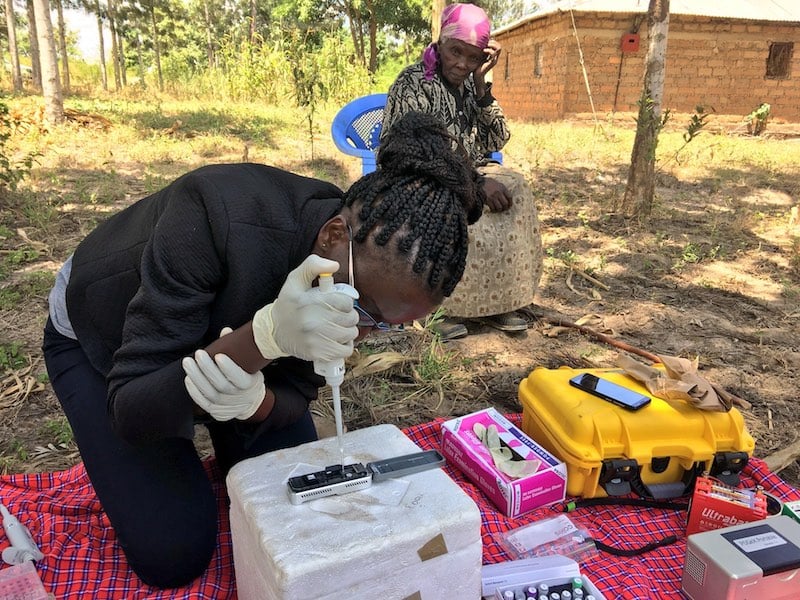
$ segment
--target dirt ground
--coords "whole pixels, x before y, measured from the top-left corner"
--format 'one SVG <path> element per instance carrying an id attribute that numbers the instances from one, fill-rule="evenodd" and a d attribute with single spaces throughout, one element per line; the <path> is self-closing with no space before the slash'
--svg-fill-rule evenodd
<path id="1" fill-rule="evenodd" d="M 388 421 L 404 427 L 440 416 L 455 416 L 492 405 L 504 412 L 519 412 L 518 382 L 536 366 L 611 367 L 619 350 L 573 329 L 558 329 L 541 316 L 558 316 L 573 322 L 592 314 L 591 329 L 653 353 L 698 358 L 702 375 L 752 404 L 743 413 L 749 430 L 756 440 L 756 455 L 763 458 L 799 442 L 797 390 L 800 386 L 800 228 L 796 215 L 800 183 L 736 180 L 680 182 L 666 175 L 658 178 L 658 202 L 652 222 L 644 229 L 635 228 L 614 213 L 613 198 L 620 196 L 625 174 L 553 169 L 532 178 L 543 231 L 544 271 L 535 301 L 526 312 L 532 325 L 525 334 L 507 335 L 471 322 L 469 337 L 439 346 L 428 331 L 409 328 L 408 333 L 373 339 L 362 346 L 362 356 L 379 352 L 399 352 L 403 355 L 383 355 L 391 369 L 350 379 L 343 388 L 346 425 L 351 429 Z M 44 370 L 39 351 L 40 334 L 46 313 L 46 297 L 43 293 L 24 306 L 0 312 L 1 338 L 21 340 L 32 366 L 5 372 L 0 399 L 0 465 L 5 473 L 65 469 L 81 459 L 64 428 L 59 407 L 48 384 L 40 382 Z M 73 218 L 60 229 L 61 239 L 47 240 L 50 249 L 68 247 L 80 233 L 80 220 Z M 790 484 L 800 485 L 800 465 L 791 458 L 779 472 Z M 322 417 L 332 414 L 325 394 L 314 409 Z M 5 250 L 21 243 L 18 239 L 3 241 Z M 211 452 L 201 435 L 198 443 L 204 453 Z M 579 194 L 565 194 L 569 189 L 584 190 Z M 59 261 L 57 251 L 46 261 Z M 26 265 L 27 269 L 43 268 L 41 264 Z"/>

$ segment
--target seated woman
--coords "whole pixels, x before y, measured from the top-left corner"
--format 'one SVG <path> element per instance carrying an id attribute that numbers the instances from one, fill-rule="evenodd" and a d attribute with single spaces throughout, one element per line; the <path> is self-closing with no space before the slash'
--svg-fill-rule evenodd
<path id="1" fill-rule="evenodd" d="M 324 380 L 314 373 L 312 361 L 349 357 L 355 340 L 385 323 L 401 323 L 425 316 L 451 294 L 462 275 L 466 259 L 468 225 L 480 217 L 485 198 L 472 165 L 452 150 L 448 133 L 432 116 L 414 113 L 398 122 L 380 150 L 378 170 L 356 181 L 345 194 L 331 184 L 257 164 L 214 165 L 197 169 L 104 221 L 82 241 L 60 271 L 51 294 L 43 348 L 50 381 L 70 423 L 87 472 L 132 569 L 145 583 L 162 588 L 186 585 L 205 571 L 217 544 L 217 503 L 192 441 L 195 423 L 207 426 L 222 474 L 242 459 L 317 439 L 309 408 Z M 326 271 L 358 291 L 357 307 L 352 293 L 315 291 L 315 280 Z"/>
<path id="2" fill-rule="evenodd" d="M 449 316 L 459 318 L 446 321 L 441 328 L 442 337 L 450 339 L 467 335 L 467 329 L 459 320 L 477 319 L 505 332 L 525 331 L 528 322 L 515 311 L 532 303 L 541 276 L 542 252 L 538 218 L 531 191 L 523 176 L 486 158 L 489 153 L 501 150 L 511 136 L 501 108 L 491 92 L 491 83 L 486 83 L 486 76 L 497 63 L 502 49 L 490 36 L 491 24 L 485 12 L 473 4 L 454 4 L 446 7 L 442 14 L 440 39 L 426 48 L 422 61 L 406 68 L 390 87 L 383 121 L 382 138 L 389 135 L 402 116 L 410 111 L 426 112 L 439 118 L 454 137 L 454 144 L 465 150 L 483 176 L 483 184 L 487 197 L 487 214 L 471 228 L 468 260 L 464 275 L 455 292 L 443 305 Z"/>

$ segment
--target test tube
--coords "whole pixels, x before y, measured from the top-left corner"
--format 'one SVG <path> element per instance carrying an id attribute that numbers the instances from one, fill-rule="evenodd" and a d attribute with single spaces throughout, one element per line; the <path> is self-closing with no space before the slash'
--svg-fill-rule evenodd
<path id="1" fill-rule="evenodd" d="M 573 596 L 575 600 L 584 600 L 584 592 L 582 588 L 577 588 L 573 590 Z"/>
<path id="2" fill-rule="evenodd" d="M 563 590 L 560 596 L 561 600 L 572 600 L 573 596 L 572 597 L 572 592 L 568 590 Z"/>
<path id="3" fill-rule="evenodd" d="M 539 595 L 544 595 L 546 596 L 549 592 L 549 585 L 546 583 L 541 583 L 538 585 L 538 589 Z"/>
<path id="4" fill-rule="evenodd" d="M 513 591 L 511 590 L 506 590 L 503 595 L 504 596 L 504 600 L 515 600 L 515 595 Z"/>
<path id="5" fill-rule="evenodd" d="M 573 577 L 572 580 L 572 586 L 573 590 L 580 589 L 583 587 L 583 581 L 581 577 Z"/>
<path id="6" fill-rule="evenodd" d="M 519 590 L 521 591 L 516 592 L 514 598 L 516 600 L 526 600 L 526 596 L 524 592 L 525 591 Z"/>
<path id="7" fill-rule="evenodd" d="M 560 600 L 561 598 L 560 594 L 557 592 L 553 592 L 551 593 L 550 594 L 550 600 Z"/>
<path id="8" fill-rule="evenodd" d="M 585 596 L 585 600 L 596 600 L 595 596 L 591 594 Z"/>

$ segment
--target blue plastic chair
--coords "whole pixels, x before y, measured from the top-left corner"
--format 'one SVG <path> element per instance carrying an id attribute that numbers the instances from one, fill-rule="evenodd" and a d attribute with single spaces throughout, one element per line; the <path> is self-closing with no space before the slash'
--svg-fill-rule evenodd
<path id="1" fill-rule="evenodd" d="M 356 98 L 340 109 L 332 123 L 331 132 L 334 143 L 341 152 L 350 155 L 360 157 L 362 161 L 362 176 L 374 171 L 376 167 L 376 152 L 380 143 L 380 135 L 384 109 L 387 98 L 387 93 L 379 93 Z"/>
<path id="2" fill-rule="evenodd" d="M 356 98 L 341 108 L 333 120 L 331 130 L 333 140 L 337 148 L 343 153 L 362 158 L 362 176 L 372 172 L 376 169 L 376 153 L 379 146 L 383 115 L 387 97 L 387 93 L 378 93 Z M 501 152 L 493 152 L 487 156 L 502 165 L 503 157 Z"/>

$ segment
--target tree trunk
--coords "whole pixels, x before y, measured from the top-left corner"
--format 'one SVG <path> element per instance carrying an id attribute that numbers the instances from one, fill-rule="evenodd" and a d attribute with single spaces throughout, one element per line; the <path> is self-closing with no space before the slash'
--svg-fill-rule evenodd
<path id="1" fill-rule="evenodd" d="M 42 86 L 45 105 L 45 122 L 50 125 L 56 125 L 64 122 L 64 113 L 62 92 L 59 78 L 57 52 L 51 20 L 49 0 L 34 0 L 36 24 L 40 51 L 42 78 Z"/>
<path id="2" fill-rule="evenodd" d="M 103 26 L 102 11 L 99 0 L 97 0 L 95 5 L 96 9 L 99 40 L 100 67 L 103 91 L 108 91 L 108 84 L 107 69 L 105 59 L 105 51 Z"/>
<path id="3" fill-rule="evenodd" d="M 252 46 L 255 38 L 256 24 L 256 0 L 250 0 L 250 18 L 249 41 L 249 45 L 252 51 Z"/>
<path id="4" fill-rule="evenodd" d="M 162 93 L 164 89 L 163 77 L 160 58 L 160 46 L 157 25 L 154 2 L 151 2 L 150 8 L 151 12 L 152 38 L 153 36 L 155 58 L 158 80 L 159 89 Z"/>
<path id="5" fill-rule="evenodd" d="M 352 2 L 347 2 L 345 6 L 354 48 L 356 54 L 356 58 L 362 66 L 366 66 L 366 60 L 364 48 L 363 33 L 363 24 L 360 12 L 354 7 Z"/>
<path id="6" fill-rule="evenodd" d="M 137 32 L 136 40 L 137 46 L 137 60 L 139 73 L 140 85 L 143 89 L 146 89 L 146 70 L 144 62 L 143 51 L 142 46 L 141 35 Z"/>
<path id="7" fill-rule="evenodd" d="M 116 17 L 114 4 L 114 0 L 108 0 L 108 15 L 111 39 L 111 55 L 114 73 L 115 87 L 115 91 L 120 91 L 122 87 L 120 69 L 119 52 L 117 44 L 116 25 Z"/>
<path id="8" fill-rule="evenodd" d="M 640 220 L 646 220 L 651 214 L 654 200 L 656 151 L 659 133 L 664 123 L 662 116 L 662 107 L 669 18 L 669 0 L 650 0 L 648 11 L 649 46 L 647 54 L 643 88 L 639 104 L 636 135 L 633 147 L 627 183 L 622 204 L 622 212 L 629 216 L 634 216 Z"/>
<path id="9" fill-rule="evenodd" d="M 447 3 L 446 0 L 432 0 L 431 29 L 432 34 L 431 38 L 434 42 L 438 41 L 441 27 L 441 18 L 443 10 Z"/>
<path id="10" fill-rule="evenodd" d="M 57 12 L 58 26 L 59 46 L 61 57 L 61 65 L 62 85 L 64 94 L 69 94 L 71 90 L 70 74 L 66 40 L 66 32 L 63 9 L 63 4 L 62 0 L 55 0 Z"/>
<path id="11" fill-rule="evenodd" d="M 16 38 L 16 26 L 13 0 L 5 0 L 5 7 L 9 46 L 9 50 L 12 67 L 12 79 L 14 92 L 18 93 L 22 91 L 22 77 Z"/>
<path id="12" fill-rule="evenodd" d="M 367 9 L 369 12 L 368 19 L 369 17 L 369 34 L 370 52 L 368 69 L 370 74 L 375 74 L 377 67 L 377 20 L 375 12 L 374 1 L 372 0 L 367 0 Z"/>
<path id="13" fill-rule="evenodd" d="M 116 29 L 117 41 L 118 56 L 120 75 L 123 88 L 127 86 L 127 66 L 125 54 L 124 36 L 119 23 Z"/>
<path id="14" fill-rule="evenodd" d="M 207 51 L 208 65 L 209 69 L 213 69 L 215 65 L 215 56 L 213 43 L 212 26 L 209 7 L 209 0 L 204 0 L 203 5 L 206 24 L 206 37 Z"/>
<path id="15" fill-rule="evenodd" d="M 41 93 L 42 87 L 42 76 L 41 71 L 39 46 L 33 0 L 27 0 L 26 4 L 28 20 L 29 40 L 31 59 L 31 65 L 32 81 L 34 88 Z"/>

